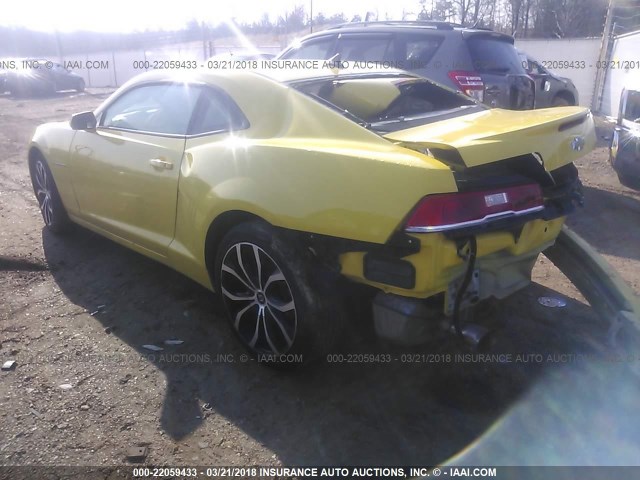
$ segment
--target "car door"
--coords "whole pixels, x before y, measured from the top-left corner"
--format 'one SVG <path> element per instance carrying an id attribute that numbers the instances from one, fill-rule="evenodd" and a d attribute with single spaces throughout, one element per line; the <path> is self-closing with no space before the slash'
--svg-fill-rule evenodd
<path id="1" fill-rule="evenodd" d="M 98 125 L 95 130 L 78 131 L 71 145 L 71 161 L 72 181 L 83 219 L 112 234 L 130 241 L 160 255 L 165 255 L 168 246 L 174 236 L 178 182 L 187 130 L 200 91 L 185 84 L 168 83 L 142 84 L 125 91 L 98 113 Z"/>

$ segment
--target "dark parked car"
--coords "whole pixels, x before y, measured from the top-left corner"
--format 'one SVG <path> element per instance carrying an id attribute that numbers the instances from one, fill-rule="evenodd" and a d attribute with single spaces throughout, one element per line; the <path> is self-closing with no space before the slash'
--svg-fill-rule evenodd
<path id="1" fill-rule="evenodd" d="M 513 37 L 486 29 L 470 28 L 446 22 L 404 22 L 369 22 L 345 24 L 307 36 L 281 53 L 277 59 L 329 59 L 342 62 L 385 62 L 382 66 L 404 69 L 464 93 L 490 106 L 518 110 L 534 108 L 534 82 L 526 73 L 515 49 Z"/>
<path id="2" fill-rule="evenodd" d="M 60 64 L 43 59 L 25 59 L 18 61 L 19 68 L 7 72 L 6 89 L 15 95 L 24 95 L 51 94 L 63 90 L 69 90 L 84 91 L 85 83 L 82 77 L 70 71 Z"/>
<path id="3" fill-rule="evenodd" d="M 622 91 L 617 123 L 613 133 L 610 149 L 610 162 L 617 174 L 621 183 L 633 188 L 640 189 L 640 85 L 633 89 L 627 88 Z"/>
<path id="4" fill-rule="evenodd" d="M 578 105 L 579 101 L 578 91 L 573 83 L 570 79 L 559 76 L 548 70 L 539 62 L 524 52 L 518 51 L 520 57 L 523 65 L 527 72 L 535 82 L 535 108 L 542 108 L 564 106 L 573 106 Z"/>
<path id="5" fill-rule="evenodd" d="M 6 84 L 7 72 L 4 70 L 0 70 L 0 94 L 3 94 L 6 90 Z"/>

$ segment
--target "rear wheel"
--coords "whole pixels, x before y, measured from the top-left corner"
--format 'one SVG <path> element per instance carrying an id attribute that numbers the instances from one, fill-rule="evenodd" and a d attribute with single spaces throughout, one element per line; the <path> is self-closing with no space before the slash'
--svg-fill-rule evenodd
<path id="1" fill-rule="evenodd" d="M 85 89 L 85 83 L 83 79 L 79 79 L 79 80 L 75 89 L 78 92 L 83 92 Z"/>
<path id="2" fill-rule="evenodd" d="M 36 155 L 29 163 L 30 174 L 33 187 L 44 222 L 48 229 L 55 233 L 62 233 L 68 229 L 70 222 L 66 211 L 63 205 L 50 170 L 46 162 L 41 155 Z"/>
<path id="3" fill-rule="evenodd" d="M 552 102 L 552 107 L 556 107 L 569 106 L 574 104 L 574 103 L 564 96 L 560 95 L 559 95 L 555 97 L 554 98 Z"/>
<path id="4" fill-rule="evenodd" d="M 323 274 L 310 252 L 299 245 L 288 244 L 281 234 L 272 227 L 262 222 L 252 222 L 239 225 L 231 230 L 223 239 L 218 252 L 214 281 L 216 289 L 224 304 L 228 319 L 235 333 L 246 348 L 263 363 L 283 368 L 291 368 L 318 358 L 323 353 L 328 353 L 335 344 L 342 324 L 342 310 L 332 291 L 331 284 Z"/>

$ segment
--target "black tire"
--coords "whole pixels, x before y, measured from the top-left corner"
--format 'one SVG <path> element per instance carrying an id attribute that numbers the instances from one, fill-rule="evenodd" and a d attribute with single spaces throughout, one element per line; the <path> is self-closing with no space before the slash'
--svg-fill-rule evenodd
<path id="1" fill-rule="evenodd" d="M 50 81 L 46 87 L 45 91 L 45 95 L 50 96 L 55 96 L 55 93 L 56 95 L 58 89 L 56 84 L 55 81 Z"/>
<path id="2" fill-rule="evenodd" d="M 343 323 L 343 310 L 342 305 L 333 289 L 336 283 L 329 272 L 324 270 L 315 260 L 311 252 L 294 242 L 286 242 L 283 234 L 264 222 L 257 221 L 240 224 L 229 231 L 220 244 L 215 264 L 214 285 L 223 304 L 226 315 L 234 332 L 246 349 L 261 362 L 273 367 L 288 369 L 301 366 L 331 352 L 341 335 Z"/>
<path id="3" fill-rule="evenodd" d="M 33 96 L 42 97 L 48 97 L 55 96 L 57 90 L 55 82 L 47 79 L 42 79 L 44 80 L 40 80 L 38 84 L 32 87 L 33 91 Z"/>
<path id="4" fill-rule="evenodd" d="M 570 106 L 574 104 L 565 97 L 561 95 L 559 95 L 555 97 L 554 96 L 551 107 L 557 107 Z"/>
<path id="5" fill-rule="evenodd" d="M 83 79 L 79 79 L 79 80 L 75 89 L 78 92 L 84 92 L 85 88 L 85 83 Z"/>
<path id="6" fill-rule="evenodd" d="M 626 187 L 635 190 L 640 190 L 640 177 L 636 177 L 621 173 L 616 170 L 616 173 L 621 184 Z"/>
<path id="7" fill-rule="evenodd" d="M 51 172 L 44 158 L 39 154 L 34 156 L 29 162 L 29 167 L 32 184 L 41 213 L 46 226 L 51 232 L 58 234 L 66 232 L 69 228 L 71 223 L 62 202 Z"/>

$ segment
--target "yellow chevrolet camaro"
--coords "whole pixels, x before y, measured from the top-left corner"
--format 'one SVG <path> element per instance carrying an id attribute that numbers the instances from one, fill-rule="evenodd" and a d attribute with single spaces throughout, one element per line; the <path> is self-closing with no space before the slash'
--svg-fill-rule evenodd
<path id="1" fill-rule="evenodd" d="M 596 142 L 591 112 L 578 107 L 515 111 L 488 108 L 459 93 L 401 71 L 293 70 L 265 71 L 235 71 L 176 73 L 156 72 L 140 75 L 119 89 L 94 112 L 78 113 L 69 121 L 39 126 L 30 145 L 28 159 L 34 189 L 46 226 L 56 234 L 74 222 L 166 264 L 217 293 L 223 301 L 232 328 L 249 351 L 277 360 L 282 354 L 302 354 L 306 359 L 330 349 L 346 321 L 338 287 L 343 279 L 367 285 L 373 292 L 373 320 L 380 336 L 416 342 L 424 340 L 432 329 L 444 327 L 463 336 L 462 313 L 487 297 L 503 298 L 528 284 L 537 255 L 553 244 L 567 215 L 582 198 L 574 160 L 591 150 Z"/>

